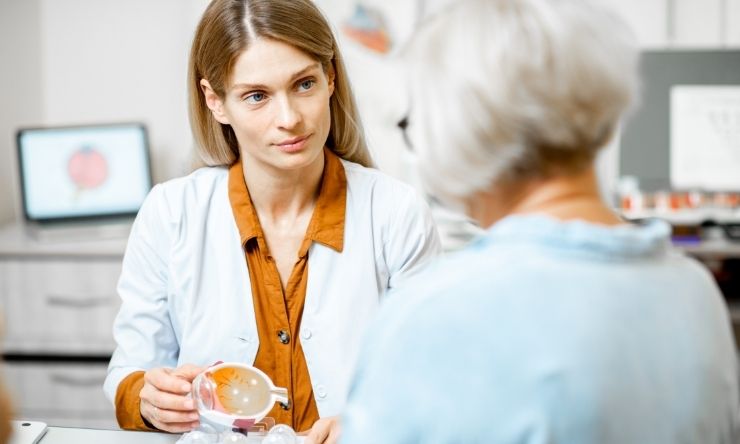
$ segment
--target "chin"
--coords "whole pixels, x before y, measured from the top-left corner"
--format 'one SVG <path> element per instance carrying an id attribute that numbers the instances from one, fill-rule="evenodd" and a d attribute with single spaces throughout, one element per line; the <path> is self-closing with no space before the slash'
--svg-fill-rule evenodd
<path id="1" fill-rule="evenodd" d="M 323 152 L 323 146 L 318 148 L 309 148 L 296 152 L 289 153 L 279 152 L 277 163 L 280 168 L 292 170 L 306 168 L 319 161 Z"/>

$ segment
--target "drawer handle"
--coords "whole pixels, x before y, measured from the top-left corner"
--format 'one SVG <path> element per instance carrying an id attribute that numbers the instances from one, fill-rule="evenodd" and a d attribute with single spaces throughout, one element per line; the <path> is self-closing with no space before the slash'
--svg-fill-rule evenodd
<path id="1" fill-rule="evenodd" d="M 46 297 L 47 304 L 53 306 L 82 309 L 91 308 L 108 305 L 112 304 L 113 298 L 103 296 L 99 297 L 77 298 L 64 295 L 59 295 L 51 294 Z"/>
<path id="2" fill-rule="evenodd" d="M 77 378 L 66 375 L 58 374 L 52 374 L 51 377 L 52 382 L 69 386 L 76 387 L 92 387 L 90 386 L 101 387 L 104 383 L 105 377 L 96 376 L 92 377 L 87 377 Z"/>

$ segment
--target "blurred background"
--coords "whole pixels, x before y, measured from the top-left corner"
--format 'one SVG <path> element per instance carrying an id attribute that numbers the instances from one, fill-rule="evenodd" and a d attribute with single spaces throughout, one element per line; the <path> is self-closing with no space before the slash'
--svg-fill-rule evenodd
<path id="1" fill-rule="evenodd" d="M 115 291 L 131 208 L 110 212 L 92 206 L 73 217 L 34 217 L 23 204 L 34 179 L 45 179 L 44 166 L 21 173 L 17 131 L 22 128 L 82 127 L 137 122 L 145 128 L 139 148 L 150 160 L 140 163 L 144 187 L 189 173 L 195 163 L 186 107 L 187 59 L 193 32 L 208 0 L 0 0 L 0 194 L 0 306 L 4 314 L 4 371 L 21 418 L 43 420 L 54 425 L 116 427 L 111 407 L 103 398 L 101 386 L 113 344 L 110 329 L 119 303 Z M 674 224 L 676 245 L 701 260 L 713 271 L 735 313 L 734 303 L 740 302 L 740 80 L 740 0 L 596 0 L 607 4 L 632 27 L 643 52 L 644 93 L 641 106 L 598 160 L 604 196 L 628 218 L 662 217 Z M 396 125 L 408 110 L 401 51 L 421 18 L 454 0 L 316 0 L 334 26 L 347 63 L 372 152 L 380 169 L 416 185 L 412 158 Z M 463 245 L 478 230 L 459 214 L 434 206 L 447 251 Z M 703 128 L 678 124 L 687 121 L 707 121 Z M 125 216 L 108 226 L 105 216 Z M 113 174 L 121 164 L 109 163 L 106 170 Z M 116 194 L 99 194 L 101 200 Z"/>

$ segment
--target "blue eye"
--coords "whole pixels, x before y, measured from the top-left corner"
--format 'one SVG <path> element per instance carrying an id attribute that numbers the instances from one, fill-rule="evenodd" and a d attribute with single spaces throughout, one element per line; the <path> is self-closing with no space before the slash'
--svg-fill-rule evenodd
<path id="1" fill-rule="evenodd" d="M 252 93 L 245 97 L 245 101 L 251 104 L 257 104 L 261 102 L 265 99 L 265 94 L 263 93 Z"/>
<path id="2" fill-rule="evenodd" d="M 299 88 L 301 90 L 308 90 L 312 88 L 315 83 L 316 82 L 312 79 L 308 79 L 301 82 L 300 81 Z"/>

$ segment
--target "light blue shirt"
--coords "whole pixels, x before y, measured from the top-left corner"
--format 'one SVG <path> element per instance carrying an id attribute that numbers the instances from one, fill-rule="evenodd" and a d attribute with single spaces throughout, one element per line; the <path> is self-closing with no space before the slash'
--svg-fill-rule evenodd
<path id="1" fill-rule="evenodd" d="M 712 277 L 703 267 L 670 247 L 670 226 L 657 220 L 642 226 L 605 227 L 581 222 L 561 222 L 542 216 L 512 216 L 498 223 L 470 247 L 437 263 L 390 298 L 368 335 L 343 421 L 343 443 L 530 443 L 604 444 L 615 443 L 736 443 L 739 409 L 737 359 L 727 308 Z"/>

